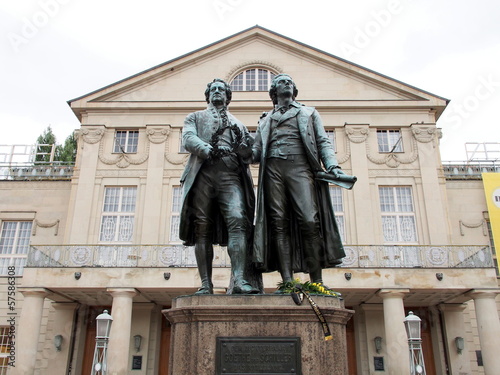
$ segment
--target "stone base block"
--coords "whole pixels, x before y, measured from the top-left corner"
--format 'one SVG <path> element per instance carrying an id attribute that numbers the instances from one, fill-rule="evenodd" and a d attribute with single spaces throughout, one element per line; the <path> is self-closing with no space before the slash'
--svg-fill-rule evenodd
<path id="1" fill-rule="evenodd" d="M 347 355 L 345 325 L 354 312 L 344 308 L 343 301 L 333 297 L 323 296 L 312 296 L 326 320 L 333 337 L 333 340 L 325 341 L 322 326 L 308 301 L 304 299 L 303 305 L 297 306 L 289 295 L 202 295 L 178 297 L 174 300 L 171 308 L 162 312 L 172 325 L 169 375 L 192 374 L 200 375 L 229 374 L 300 374 L 307 375 L 330 374 L 347 374 Z M 279 361 L 286 361 L 293 353 L 283 354 L 283 357 L 273 356 L 272 344 L 280 345 L 280 339 L 289 339 L 298 351 L 299 368 L 283 373 Z M 241 366 L 235 366 L 230 370 L 220 367 L 221 361 L 241 361 Z M 242 345 L 233 348 L 233 352 L 228 354 L 221 349 L 221 345 L 233 345 L 232 341 L 236 341 Z M 275 367 L 266 362 L 272 361 L 276 359 Z M 267 344 L 270 350 L 264 353 Z"/>

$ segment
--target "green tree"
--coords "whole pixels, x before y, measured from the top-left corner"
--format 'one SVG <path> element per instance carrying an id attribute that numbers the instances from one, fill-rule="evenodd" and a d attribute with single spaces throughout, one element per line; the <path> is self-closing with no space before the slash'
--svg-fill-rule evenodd
<path id="1" fill-rule="evenodd" d="M 55 156 L 55 160 L 63 162 L 67 162 L 70 163 L 75 162 L 76 158 L 77 148 L 77 142 L 74 134 L 72 134 L 65 139 L 64 145 L 60 145 L 56 146 Z"/>
<path id="2" fill-rule="evenodd" d="M 56 143 L 56 138 L 49 124 L 46 130 L 37 138 L 37 146 L 36 153 L 35 162 L 50 162 L 52 148 Z"/>
<path id="3" fill-rule="evenodd" d="M 47 162 L 47 163 L 51 161 L 51 152 L 55 144 L 54 156 L 52 161 L 58 161 L 70 163 L 75 162 L 77 149 L 77 141 L 73 134 L 67 137 L 63 145 L 58 145 L 56 138 L 49 124 L 46 130 L 37 138 L 37 146 L 35 162 L 40 163 Z"/>

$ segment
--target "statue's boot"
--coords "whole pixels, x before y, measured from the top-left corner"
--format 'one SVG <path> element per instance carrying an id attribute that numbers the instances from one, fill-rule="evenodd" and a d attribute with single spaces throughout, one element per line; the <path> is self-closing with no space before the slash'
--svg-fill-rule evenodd
<path id="1" fill-rule="evenodd" d="M 304 241 L 304 252 L 305 256 L 306 264 L 309 270 L 310 282 L 323 284 L 322 276 L 322 272 L 320 254 L 320 238 L 316 235 L 308 240 Z"/>
<path id="2" fill-rule="evenodd" d="M 291 254 L 291 250 L 290 239 L 285 235 L 281 235 L 276 242 L 279 264 L 279 271 L 281 275 L 282 279 L 284 283 L 293 281 L 293 275 Z M 283 290 L 281 289 L 275 290 L 275 294 L 283 294 Z"/>
<path id="3" fill-rule="evenodd" d="M 232 274 L 234 282 L 232 294 L 259 294 L 260 290 L 252 286 L 251 283 L 246 280 L 245 275 L 245 270 L 247 261 L 245 244 L 246 238 L 245 234 L 241 233 L 234 239 L 230 239 L 228 245 L 228 251 L 231 261 Z"/>
<path id="4" fill-rule="evenodd" d="M 201 280 L 201 286 L 195 294 L 196 295 L 209 294 L 213 294 L 212 273 L 213 249 L 212 244 L 207 241 L 202 242 L 195 243 L 195 256 L 197 261 L 198 269 Z"/>

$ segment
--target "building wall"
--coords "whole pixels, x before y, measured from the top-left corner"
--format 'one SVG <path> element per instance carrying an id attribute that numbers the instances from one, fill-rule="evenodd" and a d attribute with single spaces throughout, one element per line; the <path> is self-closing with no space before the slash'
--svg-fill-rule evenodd
<path id="1" fill-rule="evenodd" d="M 327 130 L 335 130 L 337 157 L 343 170 L 359 178 L 353 190 L 343 192 L 347 245 L 384 245 L 379 196 L 379 186 L 410 186 L 412 190 L 418 240 L 412 245 L 489 245 L 483 224 L 486 207 L 481 181 L 446 180 L 442 171 L 439 150 L 440 129 L 435 126 L 439 115 L 446 105 L 443 99 L 380 76 L 355 65 L 350 66 L 318 51 L 264 38 L 243 38 L 238 43 L 222 42 L 220 48 L 210 47 L 162 68 L 157 68 L 75 100 L 70 104 L 83 125 L 77 130 L 78 150 L 74 176 L 71 181 L 0 181 L 0 220 L 36 220 L 30 245 L 98 245 L 105 187 L 114 186 L 137 186 L 137 200 L 132 245 L 169 245 L 172 214 L 172 188 L 180 186 L 180 179 L 188 154 L 179 153 L 182 127 L 186 114 L 206 107 L 203 94 L 207 83 L 215 77 L 231 79 L 245 67 L 260 66 L 293 75 L 299 89 L 299 102 L 317 107 Z M 71 356 L 74 375 L 82 368 L 88 322 L 86 318 L 89 305 L 111 306 L 110 288 L 136 288 L 138 292 L 134 298 L 129 360 L 135 353 L 133 335 L 140 334 L 143 338 L 139 355 L 143 355 L 143 369 L 129 374 L 157 374 L 160 353 L 162 301 L 196 290 L 199 280 L 195 268 L 171 268 L 169 281 L 162 276 L 165 269 L 144 267 L 124 268 L 116 267 L 27 268 L 23 277 L 17 279 L 19 287 L 43 287 L 54 293 L 45 299 L 35 374 L 64 374 Z M 456 287 L 464 291 L 482 287 L 497 288 L 498 283 L 491 269 L 432 269 L 352 268 L 325 271 L 325 282 L 346 294 L 360 296 L 352 307 L 356 311 L 355 328 L 358 374 L 374 374 L 373 356 L 387 356 L 390 349 L 385 341 L 381 353 L 374 352 L 373 337 L 385 335 L 382 299 L 376 294 L 383 288 L 410 289 L 412 294 L 410 302 L 429 309 L 433 324 L 430 331 L 437 373 L 444 373 L 447 360 L 455 359 L 443 339 L 443 325 L 436 302 L 444 303 Z M 234 92 L 229 110 L 254 131 L 261 112 L 271 108 L 267 92 Z M 466 350 L 462 355 L 470 358 L 471 374 L 483 374 L 482 368 L 474 365 L 475 351 L 480 349 L 474 305 L 461 295 L 455 304 L 468 303 L 463 313 Z M 400 129 L 404 153 L 378 153 L 377 129 Z M 116 130 L 139 130 L 138 153 L 124 155 L 112 152 Z M 0 276 L 0 325 L 7 325 L 7 281 Z M 222 291 L 229 283 L 229 269 L 214 269 L 215 286 Z M 263 276 L 266 287 L 271 291 L 280 277 L 276 273 Z M 62 352 L 54 351 L 53 337 L 63 334 Z M 17 292 L 17 311 L 23 308 L 23 296 Z M 258 166 L 251 166 L 251 172 L 257 185 Z M 444 281 L 436 281 L 435 272 L 444 272 Z M 345 280 L 344 272 L 352 272 L 353 280 Z M 69 356 L 74 331 L 74 355 Z M 74 272 L 81 272 L 81 280 L 74 277 Z"/>

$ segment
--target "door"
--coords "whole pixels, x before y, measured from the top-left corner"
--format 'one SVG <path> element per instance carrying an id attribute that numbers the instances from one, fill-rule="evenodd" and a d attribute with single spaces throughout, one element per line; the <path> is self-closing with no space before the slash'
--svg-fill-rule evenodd
<path id="1" fill-rule="evenodd" d="M 159 369 L 158 375 L 168 375 L 169 360 L 170 350 L 171 326 L 163 314 L 162 315 L 161 340 L 160 346 L 160 350 Z"/>
<path id="2" fill-rule="evenodd" d="M 355 335 L 354 328 L 354 322 L 352 317 L 347 323 L 346 328 L 346 341 L 347 349 L 348 371 L 348 375 L 357 375 L 356 349 Z"/>

